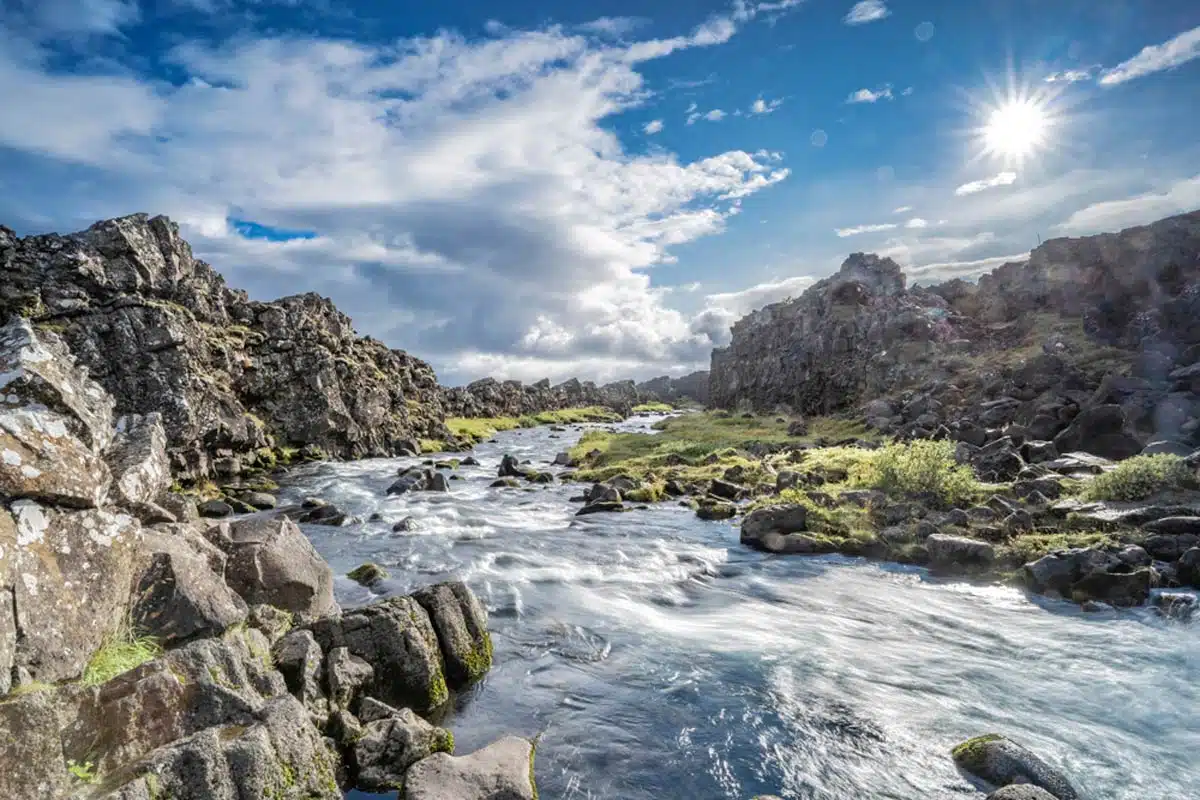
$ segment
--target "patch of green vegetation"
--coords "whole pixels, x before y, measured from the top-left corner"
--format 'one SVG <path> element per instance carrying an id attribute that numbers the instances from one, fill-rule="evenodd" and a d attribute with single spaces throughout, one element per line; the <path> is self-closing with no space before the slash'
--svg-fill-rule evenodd
<path id="1" fill-rule="evenodd" d="M 591 406 L 543 412 L 529 416 L 538 425 L 569 424 L 618 422 L 622 420 L 621 415 L 607 408 L 600 406 Z"/>
<path id="2" fill-rule="evenodd" d="M 511 430 L 520 426 L 518 420 L 513 417 L 503 417 L 499 418 L 447 418 L 445 425 L 457 439 L 468 441 L 473 444 L 489 440 L 499 431 Z"/>
<path id="3" fill-rule="evenodd" d="M 474 682 L 482 678 L 492 666 L 493 656 L 493 645 L 490 633 L 485 631 L 482 642 L 477 646 L 470 649 L 464 656 L 464 662 L 468 675 L 468 681 Z"/>
<path id="4" fill-rule="evenodd" d="M 982 488 L 971 469 L 956 462 L 954 457 L 955 445 L 949 441 L 916 440 L 910 442 L 894 443 L 872 453 L 862 469 L 850 478 L 855 484 L 885 492 L 890 495 L 924 494 L 938 497 L 948 505 L 964 502 L 978 495 Z"/>
<path id="5" fill-rule="evenodd" d="M 85 686 L 98 686 L 155 658 L 162 654 L 162 648 L 153 637 L 136 635 L 131 626 L 127 623 L 118 631 L 109 637 L 92 656 L 80 679 L 80 683 Z"/>
<path id="6" fill-rule="evenodd" d="M 665 482 L 657 480 L 648 480 L 641 486 L 629 491 L 624 494 L 624 499 L 638 503 L 647 503 L 660 502 L 666 499 L 665 486 Z"/>
<path id="7" fill-rule="evenodd" d="M 1121 462 L 1112 470 L 1097 476 L 1083 486 L 1081 493 L 1083 499 L 1094 501 L 1132 501 L 1143 500 L 1161 492 L 1177 491 L 1196 488 L 1196 479 L 1184 460 L 1178 456 L 1167 454 L 1134 456 Z"/>
<path id="8" fill-rule="evenodd" d="M 98 779 L 93 762 L 89 761 L 82 763 L 71 760 L 67 762 L 67 770 L 77 781 L 87 784 L 92 784 L 97 783 Z"/>
<path id="9" fill-rule="evenodd" d="M 68 326 L 65 322 L 49 321 L 37 322 L 34 327 L 39 331 L 60 334 L 65 332 Z"/>
<path id="10" fill-rule="evenodd" d="M 671 404 L 660 402 L 649 402 L 636 405 L 632 408 L 632 412 L 637 413 L 668 413 L 675 410 Z"/>
<path id="11" fill-rule="evenodd" d="M 446 451 L 447 447 L 446 443 L 442 440 L 428 439 L 420 439 L 419 443 L 422 453 L 434 453 Z"/>
<path id="12" fill-rule="evenodd" d="M 437 728 L 434 732 L 433 741 L 431 747 L 431 753 L 443 752 L 452 755 L 455 748 L 455 741 L 452 732 L 443 728 Z"/>
<path id="13" fill-rule="evenodd" d="M 1009 556 L 1012 561 L 1024 564 L 1056 551 L 1077 548 L 1118 544 L 1120 539 L 1112 534 L 1091 530 L 1082 531 L 1036 532 L 1023 534 L 1009 541 L 1002 550 L 1002 554 Z"/>
<path id="14" fill-rule="evenodd" d="M 855 553 L 876 540 L 875 530 L 870 517 L 870 509 L 849 503 L 841 503 L 828 507 L 813 500 L 806 491 L 796 488 L 786 490 L 777 496 L 755 504 L 757 506 L 795 503 L 807 508 L 807 534 L 820 541 L 825 541 L 831 548 L 840 552 Z"/>
<path id="15" fill-rule="evenodd" d="M 370 586 L 389 577 L 389 573 L 381 567 L 371 562 L 366 562 L 347 573 L 347 577 L 364 586 Z"/>

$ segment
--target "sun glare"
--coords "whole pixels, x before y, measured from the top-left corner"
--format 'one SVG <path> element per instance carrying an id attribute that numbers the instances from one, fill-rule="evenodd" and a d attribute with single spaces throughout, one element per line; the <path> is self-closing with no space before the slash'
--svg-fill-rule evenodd
<path id="1" fill-rule="evenodd" d="M 983 132 L 984 146 L 989 153 L 1003 157 L 1020 160 L 1030 155 L 1044 144 L 1049 120 L 1044 110 L 1031 100 L 1010 100 L 990 112 Z"/>

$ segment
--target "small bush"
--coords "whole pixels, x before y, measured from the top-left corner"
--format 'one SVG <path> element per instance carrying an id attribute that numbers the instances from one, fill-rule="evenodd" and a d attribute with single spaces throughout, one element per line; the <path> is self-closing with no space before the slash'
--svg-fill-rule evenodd
<path id="1" fill-rule="evenodd" d="M 632 408 L 632 412 L 637 413 L 669 413 L 674 411 L 674 407 L 670 404 L 659 402 L 648 402 L 636 405 Z"/>
<path id="2" fill-rule="evenodd" d="M 112 636 L 94 653 L 87 666 L 80 681 L 85 686 L 98 686 L 161 655 L 163 649 L 153 637 L 137 637 L 127 625 L 123 630 Z"/>
<path id="3" fill-rule="evenodd" d="M 968 500 L 979 490 L 979 484 L 970 468 L 956 462 L 954 456 L 955 445 L 947 441 L 917 440 L 912 442 L 891 444 L 874 452 L 854 478 L 858 484 L 882 491 L 890 495 L 931 494 L 950 504 Z"/>
<path id="4" fill-rule="evenodd" d="M 1195 488 L 1196 478 L 1184 460 L 1178 456 L 1166 454 L 1133 457 L 1121 462 L 1112 470 L 1096 477 L 1084 486 L 1081 494 L 1084 499 L 1095 501 L 1133 501 L 1142 500 L 1161 492 Z"/>

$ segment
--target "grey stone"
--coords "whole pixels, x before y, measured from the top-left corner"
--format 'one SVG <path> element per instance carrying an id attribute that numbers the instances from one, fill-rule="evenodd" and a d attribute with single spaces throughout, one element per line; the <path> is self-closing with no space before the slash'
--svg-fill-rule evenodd
<path id="1" fill-rule="evenodd" d="M 228 556 L 225 578 L 231 586 L 249 604 L 266 603 L 287 611 L 313 616 L 326 615 L 337 608 L 333 598 L 333 575 L 329 568 L 294 522 L 285 518 L 253 518 L 210 529 L 210 537 Z"/>
<path id="2" fill-rule="evenodd" d="M 407 773 L 401 797 L 405 800 L 535 800 L 537 795 L 533 771 L 534 750 L 532 743 L 525 739 L 509 736 L 471 754 L 458 757 L 437 753 L 414 764 Z"/>
<path id="3" fill-rule="evenodd" d="M 370 664 L 351 654 L 347 647 L 335 647 L 327 653 L 325 665 L 325 673 L 329 688 L 329 697 L 335 708 L 350 709 L 360 689 L 371 682 L 374 676 L 374 671 Z"/>
<path id="4" fill-rule="evenodd" d="M 924 541 L 930 557 L 931 566 L 937 569 L 952 569 L 990 566 L 995 559 L 995 549 L 991 544 L 963 537 L 944 534 L 933 534 Z"/>
<path id="5" fill-rule="evenodd" d="M 1012 784 L 1029 784 L 1044 789 L 1058 800 L 1078 800 L 1078 794 L 1066 777 L 1045 762 L 1032 752 L 1007 738 L 993 734 L 968 741 L 954 749 L 954 760 L 961 769 L 998 787 L 1003 787 Z"/>
<path id="6" fill-rule="evenodd" d="M 445 667 L 446 680 L 452 689 L 460 689 L 481 678 L 491 668 L 493 652 L 492 640 L 487 628 L 488 621 L 486 611 L 468 587 L 460 582 L 434 584 L 414 592 L 411 597 L 427 612 L 437 636 Z"/>
<path id="7" fill-rule="evenodd" d="M 791 534 L 807 530 L 807 508 L 800 504 L 789 504 L 762 507 L 747 514 L 741 523 L 740 540 L 742 544 L 757 545 L 767 533 Z"/>
<path id="8" fill-rule="evenodd" d="M 364 725 L 362 735 L 353 744 L 355 784 L 361 790 L 373 792 L 387 792 L 405 784 L 405 775 L 411 766 L 436 753 L 453 753 L 453 737 L 446 730 L 433 726 L 416 715 L 409 709 L 403 709 L 386 718 L 368 722 Z"/>
<path id="9" fill-rule="evenodd" d="M 325 674 L 325 661 L 321 649 L 310 630 L 300 629 L 287 633 L 271 647 L 273 663 L 283 677 L 289 692 L 309 708 L 320 708 L 325 698 L 323 689 Z"/>
<path id="10" fill-rule="evenodd" d="M 133 505 L 156 502 L 171 484 L 170 464 L 166 448 L 167 442 L 161 414 L 156 412 L 146 415 L 126 415 L 118 419 L 115 438 L 104 457 L 113 475 L 113 494 L 118 504 Z"/>

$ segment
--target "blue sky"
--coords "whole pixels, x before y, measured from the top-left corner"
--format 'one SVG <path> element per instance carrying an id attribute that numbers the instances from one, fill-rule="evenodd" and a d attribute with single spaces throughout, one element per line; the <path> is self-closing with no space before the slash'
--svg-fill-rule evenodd
<path id="1" fill-rule="evenodd" d="M 733 320 L 760 305 L 797 294 L 857 250 L 891 255 L 922 282 L 975 274 L 1026 254 L 1041 238 L 1115 230 L 1200 206 L 1200 6 L 1192 0 L 741 0 L 737 2 L 398 2 L 374 0 L 6 0 L 0 8 L 0 221 L 23 234 L 77 230 L 99 219 L 145 210 L 175 218 L 199 255 L 260 300 L 311 289 L 333 298 L 360 330 L 430 360 L 447 384 L 489 375 L 527 379 L 646 377 L 703 367 Z"/>

